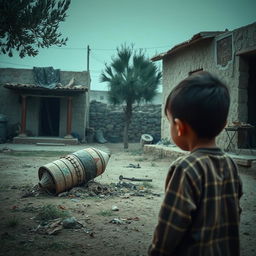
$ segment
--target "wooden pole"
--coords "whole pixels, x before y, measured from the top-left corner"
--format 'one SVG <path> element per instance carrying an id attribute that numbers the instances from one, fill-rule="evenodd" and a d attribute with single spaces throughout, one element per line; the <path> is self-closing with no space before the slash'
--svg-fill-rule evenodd
<path id="1" fill-rule="evenodd" d="M 90 53 L 90 48 L 88 44 L 87 49 L 87 72 L 89 72 L 89 61 L 90 61 L 89 57 Z"/>
<path id="2" fill-rule="evenodd" d="M 66 130 L 67 136 L 66 134 L 65 138 L 73 138 L 71 134 L 72 128 L 72 98 L 70 95 L 67 99 L 67 126 Z"/>
<path id="3" fill-rule="evenodd" d="M 21 112 L 22 110 L 21 117 L 21 130 L 19 136 L 26 136 L 25 129 L 26 131 L 26 120 L 27 104 L 27 97 L 25 95 L 21 95 L 22 101 Z"/>

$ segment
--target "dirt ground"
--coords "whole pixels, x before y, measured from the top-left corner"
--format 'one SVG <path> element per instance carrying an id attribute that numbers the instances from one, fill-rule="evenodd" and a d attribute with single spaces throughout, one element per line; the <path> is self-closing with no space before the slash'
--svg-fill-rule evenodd
<path id="1" fill-rule="evenodd" d="M 110 150 L 112 154 L 104 173 L 98 177 L 87 187 L 75 188 L 68 193 L 64 193 L 61 197 L 42 193 L 37 189 L 38 177 L 38 168 L 57 159 L 67 153 L 61 152 L 11 152 L 5 151 L 0 153 L 0 255 L 33 255 L 37 256 L 48 255 L 123 255 L 132 256 L 147 255 L 147 249 L 151 241 L 154 228 L 157 222 L 157 217 L 164 193 L 163 187 L 168 168 L 173 159 L 160 159 L 156 156 L 143 154 L 139 144 L 130 144 L 129 150 L 125 151 L 122 144 L 106 144 L 98 147 L 106 151 Z M 256 233 L 256 169 L 239 168 L 244 187 L 244 194 L 241 201 L 243 211 L 241 219 L 241 256 L 256 256 L 256 246 L 255 241 Z M 64 226 L 60 219 L 49 220 L 40 218 L 43 209 L 48 208 L 58 209 L 58 213 L 67 213 L 71 217 L 76 217 L 68 225 Z M 124 180 L 122 184 L 118 180 L 119 176 L 152 179 L 152 182 L 139 182 Z"/>

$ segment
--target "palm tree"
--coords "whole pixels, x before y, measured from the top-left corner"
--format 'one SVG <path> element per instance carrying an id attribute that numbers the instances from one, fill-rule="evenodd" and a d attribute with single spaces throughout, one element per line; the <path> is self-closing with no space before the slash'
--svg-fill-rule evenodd
<path id="1" fill-rule="evenodd" d="M 110 65 L 105 64 L 105 69 L 101 75 L 101 82 L 107 82 L 109 89 L 109 98 L 110 102 L 116 105 L 118 104 L 123 105 L 125 120 L 123 141 L 124 143 L 124 148 L 128 148 L 128 131 L 132 116 L 133 106 L 134 103 L 138 103 L 144 100 L 147 102 L 151 100 L 155 95 L 162 76 L 155 64 L 146 58 L 142 50 L 138 51 L 133 50 L 133 46 L 129 47 L 123 44 L 120 48 L 117 48 L 117 56 L 113 57 Z"/>

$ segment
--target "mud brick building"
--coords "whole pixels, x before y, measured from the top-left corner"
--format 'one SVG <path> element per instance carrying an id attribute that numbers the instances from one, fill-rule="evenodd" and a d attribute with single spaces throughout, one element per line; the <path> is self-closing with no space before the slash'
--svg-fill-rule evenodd
<path id="1" fill-rule="evenodd" d="M 19 143 L 25 141 L 28 143 L 34 143 L 33 138 L 37 137 L 60 138 L 65 138 L 72 143 L 77 143 L 77 137 L 83 141 L 85 138 L 85 131 L 89 121 L 89 99 L 88 94 L 90 87 L 90 77 L 88 72 L 84 72 L 62 71 L 58 70 L 59 82 L 56 82 L 56 86 L 43 86 L 38 83 L 33 69 L 0 68 L 0 113 L 6 115 L 8 119 L 8 128 L 15 124 L 19 123 L 20 127 L 19 136 L 14 138 L 14 142 Z M 75 134 L 76 138 L 71 135 Z"/>
<path id="2" fill-rule="evenodd" d="M 231 107 L 228 121 L 229 125 L 233 125 L 233 122 L 246 123 L 256 126 L 256 23 L 255 23 L 230 31 L 201 32 L 195 35 L 189 40 L 173 47 L 173 48 L 164 53 L 158 55 L 152 58 L 153 61 L 162 60 L 163 70 L 163 104 L 165 104 L 166 99 L 171 89 L 179 83 L 183 79 L 195 72 L 202 70 L 208 71 L 216 75 L 228 85 L 231 95 Z M 161 134 L 162 138 L 170 137 L 169 132 L 169 125 L 163 113 L 162 115 L 161 126 Z M 218 145 L 225 148 L 229 141 L 228 135 L 225 129 L 217 138 Z M 235 147 L 248 147 L 244 143 L 244 136 L 239 130 L 235 136 L 234 141 Z M 256 140 L 255 129 L 251 129 L 249 135 L 246 140 L 251 147 L 256 147 Z"/>

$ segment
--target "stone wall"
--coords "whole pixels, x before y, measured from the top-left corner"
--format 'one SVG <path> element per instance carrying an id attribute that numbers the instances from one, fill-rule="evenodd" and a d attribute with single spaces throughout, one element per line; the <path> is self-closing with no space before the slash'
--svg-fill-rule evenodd
<path id="1" fill-rule="evenodd" d="M 108 91 L 92 90 L 90 90 L 90 101 L 96 101 L 104 103 L 109 104 L 109 102 Z M 150 102 L 150 104 L 157 105 L 162 103 L 162 92 L 157 92 L 156 94 Z M 140 102 L 141 105 L 147 104 L 149 103 L 144 102 Z"/>
<path id="2" fill-rule="evenodd" d="M 116 106 L 116 107 L 99 102 L 95 101 L 91 101 L 90 106 L 90 127 L 94 129 L 94 131 L 98 130 L 102 130 L 105 138 L 111 142 L 122 142 L 123 138 L 124 120 L 124 113 L 121 106 Z M 129 128 L 129 142 L 139 142 L 142 134 L 148 134 L 152 135 L 155 142 L 160 140 L 161 109 L 161 105 L 152 105 L 148 105 L 136 106 L 133 112 L 132 121 Z"/>

